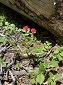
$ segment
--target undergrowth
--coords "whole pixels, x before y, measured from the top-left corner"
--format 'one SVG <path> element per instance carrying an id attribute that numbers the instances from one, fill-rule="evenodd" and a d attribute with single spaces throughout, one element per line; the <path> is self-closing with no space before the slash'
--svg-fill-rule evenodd
<path id="1" fill-rule="evenodd" d="M 4 12 L 3 13 L 2 15 L 0 12 L 0 45 L 1 43 L 5 43 L 7 42 L 11 43 L 14 47 L 15 48 L 17 49 L 18 42 L 19 43 L 22 45 L 23 49 L 22 53 L 25 54 L 29 54 L 29 53 L 34 55 L 33 59 L 37 64 L 36 63 L 37 68 L 34 72 L 30 72 L 29 75 L 31 84 L 34 85 L 32 84 L 41 85 L 49 85 L 47 84 L 52 85 L 56 85 L 56 82 L 59 81 L 60 78 L 62 78 L 62 74 L 60 74 L 58 73 L 59 65 L 59 61 L 60 63 L 63 59 L 63 45 L 59 45 L 59 47 L 57 49 L 53 50 L 54 48 L 52 42 L 51 42 L 47 40 L 42 44 L 42 41 L 41 40 L 37 40 L 37 38 L 35 36 L 37 32 L 38 31 L 34 28 L 31 28 L 27 26 L 21 27 L 21 28 L 16 26 L 16 25 L 15 23 L 11 23 L 9 22 L 4 14 Z M 17 40 L 11 39 L 10 41 L 9 36 L 16 34 L 16 33 L 19 34 L 23 35 L 22 36 L 21 40 L 18 41 L 18 38 Z M 21 68 L 19 64 L 20 63 L 17 63 L 16 68 L 20 69 Z M 0 63 L 3 63 L 4 59 L 0 58 Z M 4 11 L 4 10 L 2 8 L 2 11 Z"/>

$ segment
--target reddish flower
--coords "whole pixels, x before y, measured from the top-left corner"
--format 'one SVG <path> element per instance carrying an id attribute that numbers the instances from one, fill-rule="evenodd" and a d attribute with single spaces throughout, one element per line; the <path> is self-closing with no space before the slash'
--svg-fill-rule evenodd
<path id="1" fill-rule="evenodd" d="M 23 29 L 27 31 L 30 31 L 30 28 L 28 26 L 24 26 Z"/>
<path id="2" fill-rule="evenodd" d="M 32 34 L 35 34 L 36 33 L 36 29 L 34 28 L 31 29 Z"/>

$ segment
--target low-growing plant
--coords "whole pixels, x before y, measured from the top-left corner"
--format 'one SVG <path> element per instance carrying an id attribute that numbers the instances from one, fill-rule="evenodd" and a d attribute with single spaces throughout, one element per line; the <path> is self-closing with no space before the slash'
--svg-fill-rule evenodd
<path id="1" fill-rule="evenodd" d="M 54 68 L 57 68 L 58 65 L 58 62 L 53 60 L 53 61 L 47 62 L 46 60 L 45 62 L 42 62 L 39 64 L 39 68 L 32 73 L 32 72 L 30 73 L 30 81 L 32 84 L 40 84 L 40 85 L 49 84 L 49 85 L 52 85 L 53 84 L 53 85 L 56 85 L 56 81 L 58 81 L 63 76 L 61 74 L 58 74 L 58 73 L 54 74 L 51 70 L 53 70 Z M 50 69 L 52 69 L 50 70 Z M 50 71 L 49 71 L 50 70 Z"/>
<path id="2" fill-rule="evenodd" d="M 29 53 L 29 52 L 33 54 L 34 54 L 33 60 L 35 61 L 33 62 L 37 62 L 37 65 L 38 69 L 33 72 L 31 72 L 29 73 L 30 77 L 30 80 L 31 84 L 42 85 L 46 84 L 47 85 L 47 84 L 50 85 L 56 85 L 56 81 L 57 81 L 63 76 L 56 71 L 60 68 L 59 67 L 58 63 L 63 60 L 63 45 L 61 45 L 61 47 L 56 50 L 55 51 L 50 53 L 50 55 L 48 55 L 49 58 L 50 59 L 43 62 L 42 60 L 45 56 L 43 55 L 48 52 L 49 52 L 49 51 L 52 47 L 52 43 L 48 41 L 46 41 L 44 42 L 44 46 L 42 47 L 43 46 L 38 46 L 34 47 L 34 43 L 36 43 L 40 44 L 41 43 L 41 39 L 40 41 L 35 38 L 37 37 L 33 36 L 36 34 L 37 30 L 35 28 L 31 28 L 27 26 L 24 26 L 22 30 L 21 28 L 16 26 L 16 24 L 12 22 L 12 23 L 7 21 L 5 16 L 4 15 L 0 15 L 0 30 L 4 30 L 3 33 L 4 36 L 0 36 L 0 43 L 4 43 L 8 41 L 10 43 L 11 43 L 14 49 L 17 50 L 17 45 L 18 43 L 22 45 L 22 47 L 26 50 L 22 50 L 25 51 L 22 53 Z M 19 34 L 19 32 L 22 36 L 20 43 L 17 41 L 16 43 L 15 40 L 9 39 L 11 40 L 8 40 L 7 35 L 10 35 L 10 37 L 12 33 L 12 35 L 14 34 L 17 33 Z M 5 65 L 4 62 L 5 60 L 2 58 L 0 58 L 0 64 L 2 64 L 2 67 L 6 67 L 6 63 Z M 21 66 L 19 62 L 17 62 L 15 66 L 16 69 L 19 70 L 21 69 Z M 36 53 L 41 53 L 40 55 L 36 55 Z"/>
<path id="3" fill-rule="evenodd" d="M 60 47 L 52 53 L 51 54 L 50 56 L 52 59 L 60 61 L 63 60 L 63 46 Z"/>
<path id="4" fill-rule="evenodd" d="M 52 47 L 52 43 L 51 43 L 48 41 L 47 40 L 44 44 L 44 48 L 47 50 L 48 50 Z"/>

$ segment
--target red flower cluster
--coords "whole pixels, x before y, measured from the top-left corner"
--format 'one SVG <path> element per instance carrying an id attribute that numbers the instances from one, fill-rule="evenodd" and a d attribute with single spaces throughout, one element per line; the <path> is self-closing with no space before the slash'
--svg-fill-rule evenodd
<path id="1" fill-rule="evenodd" d="M 34 28 L 31 29 L 32 34 L 35 34 L 36 33 L 36 29 Z"/>
<path id="2" fill-rule="evenodd" d="M 31 31 L 33 35 L 34 34 L 36 33 L 36 29 L 34 28 L 30 29 L 28 26 L 24 26 L 23 29 L 27 31 Z"/>
<path id="3" fill-rule="evenodd" d="M 30 28 L 28 26 L 24 26 L 23 29 L 27 31 L 30 31 Z"/>

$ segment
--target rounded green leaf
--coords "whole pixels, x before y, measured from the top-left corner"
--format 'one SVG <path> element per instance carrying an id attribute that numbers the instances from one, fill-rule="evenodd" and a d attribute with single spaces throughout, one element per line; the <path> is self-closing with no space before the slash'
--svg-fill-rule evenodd
<path id="1" fill-rule="evenodd" d="M 52 81 L 51 80 L 51 85 L 56 85 L 56 82 Z"/>
<path id="2" fill-rule="evenodd" d="M 9 22 L 5 22 L 5 25 L 8 26 L 9 24 Z"/>
<path id="3" fill-rule="evenodd" d="M 15 25 L 14 24 L 10 24 L 11 27 L 14 28 L 15 28 Z"/>
<path id="4" fill-rule="evenodd" d="M 47 68 L 49 63 L 48 61 L 45 61 L 43 65 L 44 65 L 45 68 Z"/>
<path id="5" fill-rule="evenodd" d="M 38 69 L 34 71 L 34 75 L 37 76 L 39 73 L 39 69 Z"/>
<path id="6" fill-rule="evenodd" d="M 47 82 L 48 81 L 49 84 L 52 80 L 51 78 L 48 78 Z"/>
<path id="7" fill-rule="evenodd" d="M 34 78 L 29 81 L 33 84 L 35 83 L 35 79 Z"/>
<path id="8" fill-rule="evenodd" d="M 55 79 L 56 82 L 58 80 L 61 79 L 62 75 L 60 74 L 56 74 Z"/>
<path id="9" fill-rule="evenodd" d="M 58 65 L 58 61 L 52 60 L 51 62 L 50 60 L 50 64 L 49 67 L 56 67 Z"/>
<path id="10" fill-rule="evenodd" d="M 39 68 L 40 73 L 44 73 L 46 69 L 47 68 L 45 68 L 43 63 L 40 63 Z"/>
<path id="11" fill-rule="evenodd" d="M 41 72 L 41 74 L 37 75 L 36 80 L 37 83 L 42 84 L 44 80 L 44 76 Z"/>
<path id="12" fill-rule="evenodd" d="M 61 56 L 63 57 L 63 52 L 61 52 L 60 55 Z"/>
<path id="13" fill-rule="evenodd" d="M 58 55 L 58 59 L 59 61 L 63 60 L 62 56 L 59 54 Z"/>
<path id="14" fill-rule="evenodd" d="M 58 48 L 57 50 L 54 51 L 54 54 L 58 54 L 59 52 Z"/>

